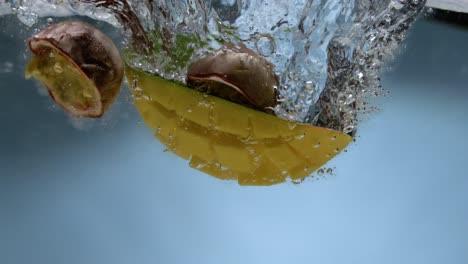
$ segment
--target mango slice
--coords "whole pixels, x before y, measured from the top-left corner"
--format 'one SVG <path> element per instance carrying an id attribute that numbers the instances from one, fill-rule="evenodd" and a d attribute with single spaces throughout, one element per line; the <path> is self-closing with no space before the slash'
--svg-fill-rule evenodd
<path id="1" fill-rule="evenodd" d="M 145 123 L 155 131 L 155 136 L 170 150 L 179 156 L 188 160 L 191 167 L 220 179 L 229 180 L 236 179 L 240 185 L 258 185 L 263 186 L 281 183 L 288 179 L 297 180 L 308 176 L 338 154 L 352 141 L 352 137 L 336 131 L 304 124 L 290 122 L 269 114 L 251 109 L 214 96 L 204 94 L 184 86 L 127 66 L 126 74 L 135 104 Z"/>

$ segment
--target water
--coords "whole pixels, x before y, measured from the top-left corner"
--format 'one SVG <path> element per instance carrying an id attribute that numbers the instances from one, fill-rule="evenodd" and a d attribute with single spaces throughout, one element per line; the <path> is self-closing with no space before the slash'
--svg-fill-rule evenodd
<path id="1" fill-rule="evenodd" d="M 184 161 L 164 149 L 144 124 L 137 122 L 140 118 L 125 89 L 109 113 L 90 128 L 86 122 L 80 131 L 68 123 L 69 119 L 49 98 L 40 94 L 33 81 L 24 79 L 24 70 L 28 57 L 24 40 L 48 22 L 41 17 L 30 29 L 11 15 L 0 19 L 0 64 L 6 70 L 0 74 L 0 121 L 0 263 L 16 264 L 149 263 L 259 263 L 330 264 L 356 262 L 364 264 L 467 263 L 468 179 L 466 172 L 468 142 L 466 138 L 468 109 L 468 48 L 468 30 L 434 21 L 425 17 L 415 23 L 391 68 L 382 75 L 382 84 L 391 94 L 374 101 L 383 111 L 373 113 L 367 121 L 359 123 L 358 142 L 328 164 L 334 175 L 323 174 L 325 179 L 307 178 L 300 185 L 282 184 L 266 188 L 238 186 L 236 182 L 222 181 L 189 168 Z M 87 20 L 111 36 L 118 44 L 120 32 L 108 24 Z M 54 23 L 69 18 L 53 18 Z"/>
<path id="2" fill-rule="evenodd" d="M 368 98 L 384 93 L 380 84 L 380 74 L 382 66 L 395 53 L 407 30 L 425 5 L 425 0 L 389 0 L 381 1 L 359 0 L 342 0 L 248 1 L 225 0 L 203 1 L 102 1 L 94 0 L 78 1 L 70 0 L 10 1 L 1 0 L 0 5 L 2 14 L 15 13 L 24 24 L 33 27 L 40 17 L 82 15 L 107 22 L 116 27 L 126 29 L 125 34 L 127 38 L 126 59 L 131 65 L 176 81 L 184 82 L 187 69 L 191 62 L 222 46 L 226 42 L 245 45 L 274 64 L 276 73 L 280 78 L 280 102 L 274 111 L 277 116 L 294 121 L 309 123 L 353 134 L 357 127 L 358 115 L 369 110 L 366 106 Z"/>

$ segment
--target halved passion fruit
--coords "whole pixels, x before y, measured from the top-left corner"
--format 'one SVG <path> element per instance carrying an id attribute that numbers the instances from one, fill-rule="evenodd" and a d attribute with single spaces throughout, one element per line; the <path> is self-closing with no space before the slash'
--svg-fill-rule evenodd
<path id="1" fill-rule="evenodd" d="M 92 26 L 82 22 L 66 22 L 52 25 L 41 31 L 29 40 L 29 47 L 33 53 L 33 57 L 27 66 L 26 73 L 26 78 L 35 77 L 46 87 L 53 100 L 65 110 L 74 116 L 81 117 L 99 117 L 103 115 L 115 99 L 119 92 L 123 76 L 123 63 L 118 50 L 110 38 L 100 31 Z"/>
<path id="2" fill-rule="evenodd" d="M 272 112 L 272 109 L 277 103 L 279 80 L 274 71 L 274 65 L 251 50 L 243 46 L 226 45 L 222 48 L 192 63 L 189 67 L 186 80 L 189 87 L 201 91 L 250 107 L 254 109 L 266 112 Z"/>
<path id="3" fill-rule="evenodd" d="M 127 67 L 126 74 L 135 104 L 145 123 L 154 130 L 157 138 L 170 150 L 182 158 L 189 159 L 190 166 L 220 179 L 235 179 L 242 185 L 270 185 L 283 182 L 288 178 L 295 180 L 306 177 L 321 167 L 345 148 L 353 140 L 350 136 L 336 131 L 304 124 L 290 122 L 277 117 L 215 96 L 209 95 L 170 81 Z"/>

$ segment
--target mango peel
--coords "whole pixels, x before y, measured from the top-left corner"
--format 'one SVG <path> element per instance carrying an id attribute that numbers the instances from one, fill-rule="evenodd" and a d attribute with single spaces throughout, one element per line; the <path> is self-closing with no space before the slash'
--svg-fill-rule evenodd
<path id="1" fill-rule="evenodd" d="M 168 149 L 184 159 L 188 159 L 191 167 L 223 180 L 237 180 L 240 185 L 259 185 L 263 186 L 281 183 L 289 179 L 298 180 L 308 176 L 342 151 L 352 140 L 351 136 L 332 130 L 288 121 L 266 113 L 254 110 L 218 97 L 212 96 L 127 66 L 126 75 L 135 105 L 146 125 L 155 131 L 155 135 Z"/>

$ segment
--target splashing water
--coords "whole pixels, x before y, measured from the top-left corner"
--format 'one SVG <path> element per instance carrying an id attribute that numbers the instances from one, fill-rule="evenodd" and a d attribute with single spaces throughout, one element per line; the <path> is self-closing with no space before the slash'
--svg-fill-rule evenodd
<path id="1" fill-rule="evenodd" d="M 382 93 L 379 76 L 383 63 L 389 59 L 405 36 L 406 31 L 424 7 L 426 0 L 275 0 L 271 1 L 255 0 L 174 0 L 170 1 L 154 0 L 48 0 L 28 1 L 0 0 L 0 15 L 15 13 L 24 24 L 31 26 L 42 16 L 57 16 L 84 15 L 126 29 L 128 40 L 126 52 L 127 63 L 133 66 L 175 81 L 184 82 L 187 69 L 191 62 L 221 47 L 226 42 L 247 46 L 274 64 L 276 73 L 280 78 L 280 103 L 275 110 L 276 115 L 290 120 L 309 123 L 353 134 L 357 124 L 357 115 L 364 111 L 367 98 Z"/>

